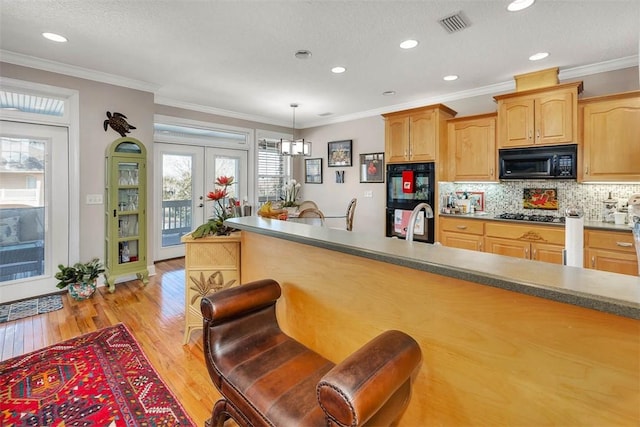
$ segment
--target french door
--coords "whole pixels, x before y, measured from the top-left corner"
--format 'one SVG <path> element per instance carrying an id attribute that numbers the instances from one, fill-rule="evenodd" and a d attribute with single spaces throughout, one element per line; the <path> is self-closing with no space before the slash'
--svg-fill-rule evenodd
<path id="1" fill-rule="evenodd" d="M 54 126 L 14 122 L 2 120 L 0 126 L 0 303 L 57 292 L 55 274 L 59 264 L 68 265 L 69 258 L 69 145 L 67 128 Z"/>
<path id="2" fill-rule="evenodd" d="M 179 239 L 205 222 L 213 213 L 213 202 L 206 199 L 206 194 L 215 189 L 215 179 L 220 176 L 233 176 L 235 184 L 228 188 L 229 196 L 239 201 L 248 196 L 248 181 L 247 151 L 243 150 L 164 143 L 154 143 L 154 150 L 156 175 L 154 181 L 155 201 L 155 261 L 184 256 L 184 246 Z"/>

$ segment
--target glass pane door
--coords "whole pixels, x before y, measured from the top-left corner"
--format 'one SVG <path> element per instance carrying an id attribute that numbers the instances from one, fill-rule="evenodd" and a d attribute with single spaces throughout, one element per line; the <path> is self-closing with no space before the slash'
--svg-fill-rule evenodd
<path id="1" fill-rule="evenodd" d="M 206 221 L 213 214 L 213 202 L 206 200 L 206 194 L 215 189 L 215 179 L 222 175 L 234 177 L 234 184 L 227 189 L 231 196 L 240 201 L 247 196 L 248 171 L 247 151 L 163 143 L 154 143 L 155 164 L 161 167 L 156 167 L 155 188 L 156 211 L 155 218 L 155 261 L 184 256 L 184 247 L 180 240 L 183 235 L 190 232 Z"/>
<path id="2" fill-rule="evenodd" d="M 203 221 L 202 209 L 197 206 L 203 205 L 204 148 L 200 147 L 174 144 L 154 143 L 154 155 L 156 160 L 155 199 L 155 243 L 155 260 L 174 258 L 184 256 L 184 248 L 180 238 L 194 229 L 194 224 L 200 225 Z"/>
<path id="3" fill-rule="evenodd" d="M 0 121 L 0 303 L 56 292 L 54 275 L 58 264 L 68 264 L 68 141 L 66 128 L 31 124 Z"/>

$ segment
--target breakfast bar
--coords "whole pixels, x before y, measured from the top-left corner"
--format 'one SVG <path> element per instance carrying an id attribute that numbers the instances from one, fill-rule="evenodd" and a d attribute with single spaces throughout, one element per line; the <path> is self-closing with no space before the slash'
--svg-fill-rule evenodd
<path id="1" fill-rule="evenodd" d="M 420 345 L 424 356 L 409 406 L 399 425 L 635 425 L 640 416 L 640 277 L 570 267 L 382 237 L 375 235 L 254 217 L 228 219 L 227 224 L 241 231 L 241 273 L 243 283 L 269 277 L 279 282 L 284 293 L 277 307 L 278 320 L 285 332 L 330 360 L 338 361 L 384 330 L 399 329 L 411 335 Z"/>

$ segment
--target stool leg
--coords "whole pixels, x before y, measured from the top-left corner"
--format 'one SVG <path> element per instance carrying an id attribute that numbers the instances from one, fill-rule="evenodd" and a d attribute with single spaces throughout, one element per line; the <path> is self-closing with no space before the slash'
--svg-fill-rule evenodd
<path id="1" fill-rule="evenodd" d="M 224 423 L 230 416 L 226 409 L 227 400 L 223 399 L 219 399 L 214 405 L 211 418 L 207 427 L 224 427 Z"/>

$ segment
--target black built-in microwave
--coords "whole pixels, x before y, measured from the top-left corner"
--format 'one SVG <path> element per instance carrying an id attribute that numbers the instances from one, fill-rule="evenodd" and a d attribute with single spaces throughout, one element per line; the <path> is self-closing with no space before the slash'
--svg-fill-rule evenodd
<path id="1" fill-rule="evenodd" d="M 577 175 L 577 144 L 566 145 L 524 148 L 504 149 L 499 149 L 499 178 L 503 180 L 514 179 L 576 179 Z"/>

